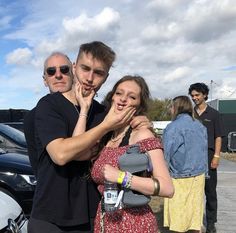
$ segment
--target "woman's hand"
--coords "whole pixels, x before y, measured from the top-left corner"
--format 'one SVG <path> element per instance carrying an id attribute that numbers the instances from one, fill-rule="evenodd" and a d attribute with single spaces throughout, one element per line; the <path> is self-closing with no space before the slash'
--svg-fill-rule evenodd
<path id="1" fill-rule="evenodd" d="M 152 121 L 150 121 L 147 117 L 143 115 L 138 115 L 140 116 L 134 116 L 131 122 L 130 123 L 131 127 L 134 129 L 138 129 L 142 128 L 147 129 L 153 128 L 153 124 Z"/>
<path id="2" fill-rule="evenodd" d="M 115 168 L 109 164 L 105 164 L 104 168 L 103 173 L 105 180 L 115 183 L 117 183 L 117 181 L 119 173 L 120 170 L 117 168 Z"/>

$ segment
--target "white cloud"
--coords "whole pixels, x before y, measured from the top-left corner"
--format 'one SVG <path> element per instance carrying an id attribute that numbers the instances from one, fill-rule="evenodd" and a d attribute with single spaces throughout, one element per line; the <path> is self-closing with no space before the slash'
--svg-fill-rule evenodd
<path id="1" fill-rule="evenodd" d="M 8 6 L 8 11 L 0 10 L 3 15 L 0 24 L 8 26 L 0 31 L 2 37 L 0 50 L 5 61 L 0 60 L 1 70 L 0 81 L 4 79 L 4 87 L 0 87 L 3 98 L 7 95 L 6 90 L 10 93 L 14 93 L 15 98 L 26 95 L 25 100 L 14 104 L 23 105 L 27 103 L 33 105 L 39 97 L 46 93 L 41 76 L 44 59 L 53 51 L 59 50 L 69 55 L 73 61 L 77 54 L 80 44 L 86 42 L 94 40 L 100 40 L 112 47 L 117 54 L 117 60 L 104 87 L 99 92 L 103 97 L 111 88 L 116 80 L 126 74 L 138 74 L 144 77 L 149 85 L 154 98 L 166 98 L 181 94 L 187 94 L 187 89 L 191 83 L 200 81 L 209 84 L 212 79 L 216 84 L 212 86 L 215 98 L 226 97 L 233 93 L 230 97 L 236 97 L 234 90 L 236 86 L 235 70 L 226 68 L 235 66 L 236 56 L 236 6 L 233 0 L 196 0 L 190 1 L 174 0 L 152 0 L 144 1 L 126 0 L 118 1 L 114 0 L 86 1 L 69 0 L 65 1 L 48 0 L 36 0 L 31 4 L 24 0 L 19 0 Z M 4 104 L 12 104 L 6 98 Z M 26 7 L 20 11 L 22 4 Z"/>
<path id="2" fill-rule="evenodd" d="M 87 32 L 91 30 L 100 30 L 105 31 L 103 30 L 109 29 L 109 27 L 116 24 L 119 20 L 119 13 L 110 8 L 107 7 L 102 10 L 102 12 L 97 15 L 93 17 L 89 17 L 84 13 L 79 16 L 80 17 L 69 19 L 64 19 L 62 23 L 65 29 L 68 33 L 73 34 L 79 32 Z"/>
<path id="3" fill-rule="evenodd" d="M 169 83 L 175 82 L 176 81 L 178 82 L 184 79 L 184 78 L 186 79 L 189 77 L 187 76 L 191 74 L 191 69 L 188 67 L 178 67 L 178 68 L 171 72 L 167 75 L 163 79 Z"/>
<path id="4" fill-rule="evenodd" d="M 12 64 L 23 65 L 29 62 L 32 56 L 32 52 L 27 48 L 20 48 L 16 49 L 12 52 L 8 54 L 7 53 L 6 59 L 6 63 L 8 64 Z"/>

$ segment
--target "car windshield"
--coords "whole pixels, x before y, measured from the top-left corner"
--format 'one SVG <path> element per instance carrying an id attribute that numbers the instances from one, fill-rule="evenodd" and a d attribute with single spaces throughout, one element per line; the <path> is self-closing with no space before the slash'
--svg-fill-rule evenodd
<path id="1" fill-rule="evenodd" d="M 26 148 L 27 146 L 25 137 L 23 132 L 21 132 L 21 131 L 7 125 L 1 124 L 0 125 L 0 134 L 4 135 L 10 139 L 14 141 L 20 145 Z"/>

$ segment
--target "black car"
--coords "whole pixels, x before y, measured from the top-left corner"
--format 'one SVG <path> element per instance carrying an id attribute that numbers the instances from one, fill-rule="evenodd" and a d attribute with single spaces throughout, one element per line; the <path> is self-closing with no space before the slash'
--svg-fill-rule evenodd
<path id="1" fill-rule="evenodd" d="M 14 198 L 20 205 L 28 217 L 32 208 L 32 204 L 33 198 L 36 182 L 35 176 L 33 174 L 31 166 L 29 161 L 29 157 L 23 154 L 11 153 L 6 152 L 0 148 L 0 191 L 2 191 Z"/>
<path id="2" fill-rule="evenodd" d="M 28 154 L 27 145 L 24 133 L 10 126 L 3 123 L 0 123 L 0 148 L 8 152 L 11 152 L 23 154 Z"/>
<path id="3" fill-rule="evenodd" d="M 23 122 L 5 122 L 2 124 L 8 125 L 12 127 L 21 131 L 22 132 L 24 132 L 24 126 Z"/>

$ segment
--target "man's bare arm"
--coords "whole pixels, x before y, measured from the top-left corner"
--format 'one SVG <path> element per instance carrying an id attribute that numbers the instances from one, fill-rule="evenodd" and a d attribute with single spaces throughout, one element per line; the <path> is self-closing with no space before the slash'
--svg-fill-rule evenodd
<path id="1" fill-rule="evenodd" d="M 100 138 L 110 131 L 120 127 L 126 124 L 130 121 L 136 110 L 132 107 L 128 108 L 118 114 L 114 112 L 114 106 L 112 106 L 109 112 L 101 124 L 91 129 L 80 135 L 68 138 L 59 138 L 52 141 L 47 145 L 46 149 L 49 154 L 51 158 L 56 164 L 60 165 L 64 165 L 70 161 L 80 159 L 80 156 L 82 156 L 84 150 L 91 148 L 95 145 Z"/>

